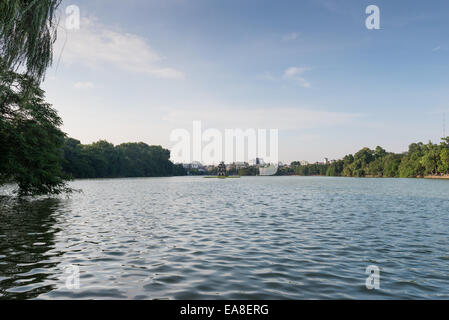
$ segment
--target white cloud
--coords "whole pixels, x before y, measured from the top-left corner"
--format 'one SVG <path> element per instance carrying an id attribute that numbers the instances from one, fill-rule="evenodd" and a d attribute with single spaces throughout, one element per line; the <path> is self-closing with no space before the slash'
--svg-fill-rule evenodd
<path id="1" fill-rule="evenodd" d="M 311 83 L 306 80 L 306 79 L 299 77 L 295 80 L 299 81 L 300 85 L 305 88 L 311 88 Z"/>
<path id="2" fill-rule="evenodd" d="M 74 85 L 75 88 L 78 89 L 90 89 L 94 88 L 94 84 L 91 82 L 76 82 Z"/>
<path id="3" fill-rule="evenodd" d="M 282 40 L 285 41 L 291 41 L 296 40 L 299 36 L 299 34 L 295 32 L 291 32 L 293 33 L 289 33 L 282 36 Z"/>
<path id="4" fill-rule="evenodd" d="M 81 64 L 95 68 L 101 65 L 113 66 L 129 72 L 144 73 L 161 78 L 179 79 L 184 77 L 184 73 L 173 68 L 162 66 L 163 58 L 151 48 L 144 38 L 132 34 L 114 30 L 97 22 L 95 19 L 89 19 L 85 18 L 81 20 L 80 30 L 68 31 L 66 41 L 62 32 L 55 46 L 55 55 L 61 54 L 62 62 Z"/>
<path id="5" fill-rule="evenodd" d="M 311 83 L 308 81 L 302 76 L 305 72 L 310 70 L 310 68 L 306 67 L 290 67 L 284 71 L 284 78 L 296 80 L 302 87 L 309 88 L 311 87 Z"/>
<path id="6" fill-rule="evenodd" d="M 307 71 L 311 70 L 311 68 L 305 67 L 291 67 L 287 69 L 286 69 L 283 74 L 281 78 L 278 74 L 278 76 L 274 76 L 271 72 L 266 72 L 257 76 L 257 79 L 261 80 L 265 80 L 274 81 L 284 79 L 296 81 L 301 86 L 305 88 L 309 88 L 311 87 L 311 83 L 303 77 L 303 74 Z"/>
<path id="7" fill-rule="evenodd" d="M 301 75 L 305 72 L 310 70 L 310 68 L 304 67 L 291 67 L 287 69 L 286 69 L 284 73 L 284 76 L 290 78 L 295 77 L 293 76 Z"/>

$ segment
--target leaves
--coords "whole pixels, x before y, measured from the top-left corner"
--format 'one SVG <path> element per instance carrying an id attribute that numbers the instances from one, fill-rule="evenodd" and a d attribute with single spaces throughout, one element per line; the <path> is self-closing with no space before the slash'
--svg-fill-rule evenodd
<path id="1" fill-rule="evenodd" d="M 58 194 L 69 190 L 65 182 L 66 178 L 61 169 L 62 151 L 65 135 L 60 129 L 62 121 L 55 110 L 44 99 L 44 91 L 40 89 L 37 81 L 25 75 L 21 75 L 10 71 L 0 70 L 0 184 L 11 181 L 16 182 L 18 186 L 18 192 L 20 196 L 31 195 Z"/>
<path id="2" fill-rule="evenodd" d="M 0 55 L 2 59 L 3 68 L 16 71 L 21 67 L 25 66 L 27 75 L 37 80 L 42 80 L 46 69 L 51 65 L 52 59 L 52 48 L 56 39 L 57 31 L 57 20 L 55 14 L 62 0 L 0 0 Z"/>
<path id="3" fill-rule="evenodd" d="M 411 178 L 422 177 L 426 175 L 445 175 L 449 174 L 449 137 L 442 139 L 441 145 L 437 145 L 430 142 L 428 144 L 418 143 L 411 144 L 407 153 L 401 154 L 389 153 L 379 146 L 374 150 L 367 148 L 363 148 L 354 155 L 346 155 L 343 160 L 333 161 L 329 164 L 318 163 L 301 166 L 299 162 L 292 162 L 289 168 L 284 168 L 278 171 L 278 175 L 321 175 L 334 176 L 357 177 L 396 177 Z"/>
<path id="4" fill-rule="evenodd" d="M 83 145 L 77 140 L 69 138 L 65 140 L 64 151 L 64 157 L 63 170 L 75 178 L 103 178 L 126 177 L 151 177 L 181 175 L 185 175 L 185 171 L 182 167 L 176 166 L 169 160 L 170 156 L 170 151 L 158 146 L 150 146 L 144 143 L 126 143 L 116 146 L 106 141 L 102 140 L 89 145 Z"/>

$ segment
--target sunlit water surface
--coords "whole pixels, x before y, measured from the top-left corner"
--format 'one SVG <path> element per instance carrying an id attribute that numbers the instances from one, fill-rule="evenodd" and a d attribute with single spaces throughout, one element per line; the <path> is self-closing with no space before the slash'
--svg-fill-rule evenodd
<path id="1" fill-rule="evenodd" d="M 6 197 L 0 198 L 0 299 L 310 299 L 353 299 L 424 298 L 449 299 L 449 181 L 393 179 L 307 178 L 299 177 L 249 177 L 225 180 L 190 177 L 74 181 L 71 186 L 84 191 L 68 198 L 13 201 Z M 366 269 L 370 264 L 380 267 L 380 290 L 368 290 L 365 285 Z M 68 272 L 70 265 L 79 266 L 81 286 L 77 289 L 67 287 Z"/>

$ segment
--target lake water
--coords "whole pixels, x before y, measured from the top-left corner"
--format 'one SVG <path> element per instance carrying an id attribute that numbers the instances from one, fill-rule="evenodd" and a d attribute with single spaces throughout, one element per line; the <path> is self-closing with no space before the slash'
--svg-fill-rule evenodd
<path id="1" fill-rule="evenodd" d="M 449 181 L 394 179 L 364 179 L 309 177 L 247 177 L 223 180 L 197 177 L 96 180 L 74 181 L 71 186 L 84 191 L 65 198 L 16 202 L 4 198 L 0 199 L 0 299 L 269 299 L 399 299 L 422 298 L 449 299 Z M 365 285 L 366 269 L 370 264 L 380 267 L 380 289 L 368 290 Z M 66 282 L 79 267 L 79 289 L 67 287 Z"/>

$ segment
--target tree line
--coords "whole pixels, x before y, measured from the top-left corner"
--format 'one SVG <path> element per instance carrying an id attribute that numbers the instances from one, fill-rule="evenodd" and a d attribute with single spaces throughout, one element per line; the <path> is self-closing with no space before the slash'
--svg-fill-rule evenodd
<path id="1" fill-rule="evenodd" d="M 449 137 L 442 138 L 441 144 L 435 144 L 431 142 L 425 144 L 421 142 L 417 143 L 412 143 L 409 147 L 408 151 L 400 154 L 388 152 L 379 146 L 373 150 L 369 148 L 363 148 L 353 155 L 351 154 L 347 155 L 342 159 L 327 164 L 319 163 L 302 165 L 298 162 L 292 162 L 290 166 L 278 169 L 278 175 L 297 175 L 308 176 L 312 175 L 331 176 L 354 177 L 386 177 L 415 178 L 427 176 L 443 176 L 449 174 Z"/>
<path id="2" fill-rule="evenodd" d="M 186 173 L 182 165 L 175 165 L 170 160 L 170 151 L 159 146 L 150 146 L 142 142 L 138 143 L 124 143 L 116 146 L 104 140 L 86 145 L 81 144 L 78 140 L 71 138 L 66 138 L 63 148 L 62 170 L 72 178 L 106 178 L 129 177 L 151 177 L 174 176 L 185 175 Z"/>

